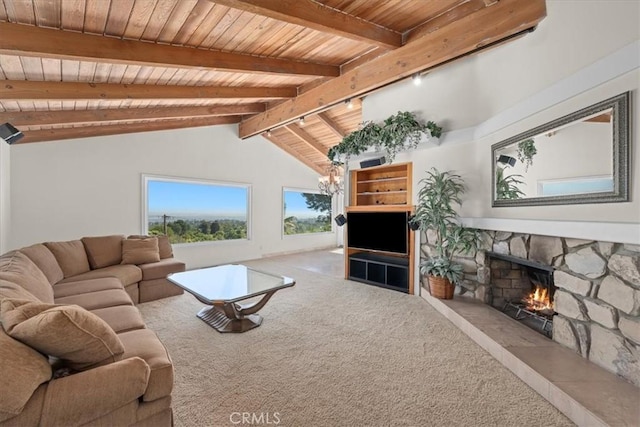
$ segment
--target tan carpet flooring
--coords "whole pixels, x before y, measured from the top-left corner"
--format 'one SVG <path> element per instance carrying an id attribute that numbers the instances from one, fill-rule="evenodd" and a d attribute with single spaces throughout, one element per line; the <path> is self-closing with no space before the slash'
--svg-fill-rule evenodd
<path id="1" fill-rule="evenodd" d="M 272 258 L 246 263 L 262 270 L 296 278 L 297 286 L 279 291 L 260 312 L 264 319 L 262 326 L 243 334 L 220 334 L 194 315 L 204 306 L 189 294 L 139 305 L 144 319 L 166 345 L 175 364 L 174 413 L 176 426 L 226 426 L 249 425 L 240 423 L 243 412 L 251 414 L 253 425 L 314 426 L 564 426 L 573 425 L 569 420 L 472 341 L 421 298 L 317 273 Z"/>

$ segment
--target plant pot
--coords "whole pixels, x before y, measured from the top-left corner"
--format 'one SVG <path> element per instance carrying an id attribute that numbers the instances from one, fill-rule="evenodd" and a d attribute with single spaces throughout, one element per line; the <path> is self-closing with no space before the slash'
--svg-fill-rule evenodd
<path id="1" fill-rule="evenodd" d="M 431 296 L 441 299 L 453 299 L 455 285 L 445 277 L 435 276 L 429 275 L 428 279 Z"/>

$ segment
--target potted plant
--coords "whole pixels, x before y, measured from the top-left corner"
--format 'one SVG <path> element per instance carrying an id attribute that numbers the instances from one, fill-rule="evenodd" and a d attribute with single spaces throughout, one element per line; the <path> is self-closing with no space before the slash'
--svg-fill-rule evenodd
<path id="1" fill-rule="evenodd" d="M 388 163 L 392 162 L 398 152 L 408 148 L 416 148 L 422 137 L 425 133 L 430 137 L 440 138 L 443 129 L 433 122 L 422 123 L 416 117 L 414 113 L 408 112 L 399 112 L 387 118 L 381 125 L 373 122 L 365 122 L 360 129 L 346 135 L 340 143 L 329 149 L 327 156 L 332 163 L 340 163 L 339 157 L 344 156 L 345 163 L 351 156 L 361 154 L 371 147 L 379 151 L 385 151 Z"/>
<path id="2" fill-rule="evenodd" d="M 501 200 L 507 200 L 518 199 L 526 195 L 518 186 L 525 183 L 519 178 L 523 178 L 523 176 L 518 174 L 505 176 L 504 169 L 496 166 L 496 199 Z"/>
<path id="3" fill-rule="evenodd" d="M 466 191 L 462 177 L 449 171 L 441 172 L 433 167 L 420 182 L 422 186 L 419 191 L 416 212 L 412 220 L 413 225 L 417 225 L 423 231 L 432 230 L 435 234 L 434 255 L 421 264 L 421 273 L 427 275 L 430 291 L 435 298 L 452 299 L 455 286 L 463 279 L 463 265 L 454 262 L 454 256 L 472 252 L 479 248 L 481 241 L 481 232 L 476 229 L 464 227 L 459 221 L 456 206 L 461 205 L 461 195 Z"/>
<path id="4" fill-rule="evenodd" d="M 346 135 L 340 143 L 330 148 L 327 155 L 329 159 L 333 164 L 337 164 L 342 163 L 337 159 L 340 155 L 344 156 L 346 163 L 350 156 L 360 154 L 365 151 L 377 141 L 380 140 L 381 127 L 375 123 L 370 121 L 363 123 L 360 129 Z"/>
<path id="5" fill-rule="evenodd" d="M 529 138 L 518 143 L 517 149 L 516 153 L 518 158 L 521 162 L 525 163 L 525 172 L 528 171 L 528 167 L 532 165 L 533 160 L 533 156 L 537 154 L 537 150 L 533 139 Z"/>

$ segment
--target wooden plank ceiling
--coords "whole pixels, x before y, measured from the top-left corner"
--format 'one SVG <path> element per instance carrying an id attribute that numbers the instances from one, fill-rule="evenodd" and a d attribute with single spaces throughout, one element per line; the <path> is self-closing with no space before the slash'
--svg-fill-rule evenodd
<path id="1" fill-rule="evenodd" d="M 361 98 L 385 85 L 519 36 L 533 29 L 546 14 L 544 0 L 0 0 L 0 102 L 0 123 L 11 122 L 26 135 L 19 143 L 27 143 L 145 131 L 237 123 L 240 139 L 260 134 L 322 175 L 327 165 L 326 151 L 361 123 Z"/>

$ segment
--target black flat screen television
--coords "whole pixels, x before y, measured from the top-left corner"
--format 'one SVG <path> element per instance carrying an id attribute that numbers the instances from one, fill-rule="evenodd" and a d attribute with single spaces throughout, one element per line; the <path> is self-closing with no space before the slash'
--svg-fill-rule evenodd
<path id="1" fill-rule="evenodd" d="M 408 253 L 408 212 L 351 212 L 347 214 L 347 232 L 348 246 L 354 248 L 404 254 Z"/>

